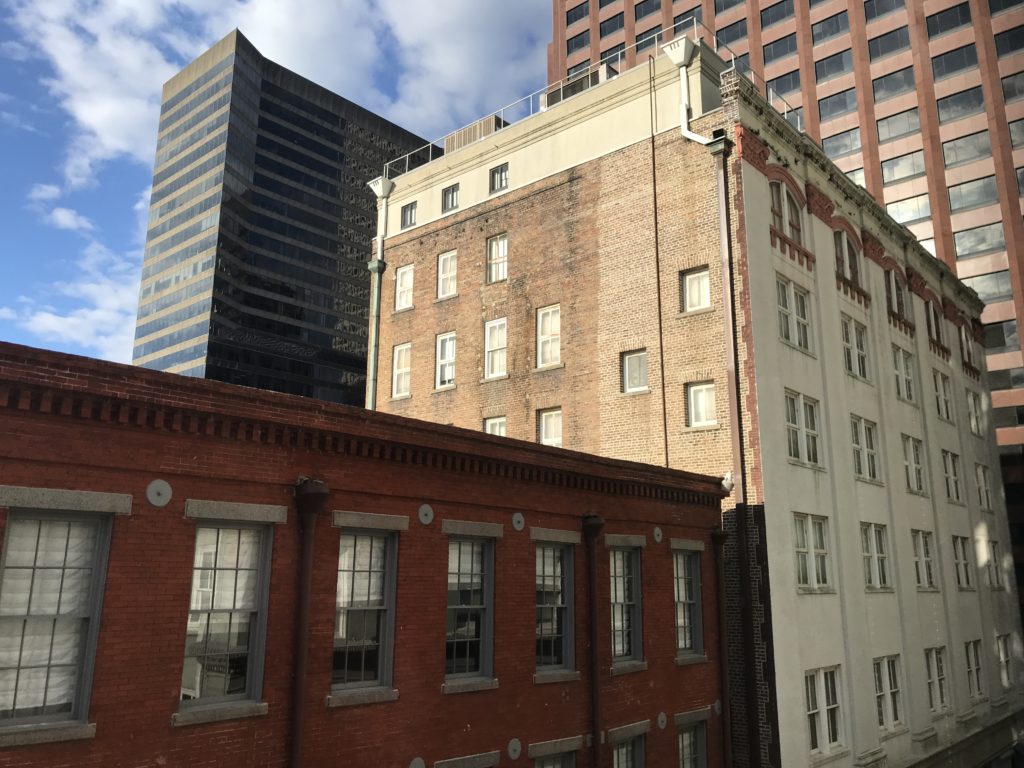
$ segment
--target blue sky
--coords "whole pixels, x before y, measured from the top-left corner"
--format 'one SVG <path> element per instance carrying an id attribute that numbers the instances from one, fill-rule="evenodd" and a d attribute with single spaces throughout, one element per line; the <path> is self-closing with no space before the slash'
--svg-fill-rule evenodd
<path id="1" fill-rule="evenodd" d="M 549 0 L 173 0 L 0 0 L 0 339 L 124 362 L 130 359 L 161 84 L 236 25 L 268 57 L 424 136 L 437 137 L 543 86 L 551 20 Z"/>

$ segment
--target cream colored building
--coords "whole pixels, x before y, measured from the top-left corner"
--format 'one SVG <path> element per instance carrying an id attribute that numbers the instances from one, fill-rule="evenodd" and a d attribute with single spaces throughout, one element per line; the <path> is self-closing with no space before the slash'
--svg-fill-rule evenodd
<path id="1" fill-rule="evenodd" d="M 518 121 L 489 119 L 449 138 L 447 154 L 430 151 L 394 162 L 374 185 L 380 199 L 372 297 L 368 406 L 392 412 L 610 456 L 729 476 L 736 511 L 725 515 L 732 556 L 726 578 L 734 763 L 786 766 L 1006 766 L 1022 724 L 1022 640 L 984 361 L 978 341 L 982 303 L 761 96 L 707 48 L 679 38 L 648 64 L 620 74 L 597 69 L 570 92 L 550 91 L 526 102 L 532 115 Z"/>

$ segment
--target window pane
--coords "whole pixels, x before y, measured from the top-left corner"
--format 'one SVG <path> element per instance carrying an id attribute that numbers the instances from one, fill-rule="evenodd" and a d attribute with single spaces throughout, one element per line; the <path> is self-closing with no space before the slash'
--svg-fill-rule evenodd
<path id="1" fill-rule="evenodd" d="M 908 67 L 872 80 L 873 93 L 876 101 L 880 101 L 915 90 L 915 81 L 912 67 Z"/>
<path id="2" fill-rule="evenodd" d="M 849 28 L 848 13 L 844 11 L 812 25 L 812 35 L 813 43 L 816 44 L 831 38 L 848 32 Z"/>
<path id="3" fill-rule="evenodd" d="M 972 88 L 952 94 L 937 101 L 938 114 L 940 123 L 947 123 L 969 115 L 978 113 L 984 110 L 984 101 L 982 87 L 977 86 Z"/>
<path id="4" fill-rule="evenodd" d="M 877 121 L 878 138 L 880 143 L 888 141 L 909 134 L 918 132 L 920 128 L 920 122 L 917 107 Z"/>
<path id="5" fill-rule="evenodd" d="M 910 45 L 909 30 L 907 26 L 903 26 L 884 34 L 869 40 L 868 44 L 870 60 L 872 61 L 908 48 Z"/>

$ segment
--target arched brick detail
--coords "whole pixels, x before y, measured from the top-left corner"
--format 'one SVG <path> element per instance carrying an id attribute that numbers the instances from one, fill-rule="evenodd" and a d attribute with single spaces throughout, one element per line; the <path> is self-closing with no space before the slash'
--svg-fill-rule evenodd
<path id="1" fill-rule="evenodd" d="M 863 251 L 866 258 L 886 268 L 886 260 L 895 264 L 894 260 L 886 256 L 884 245 L 873 235 L 869 231 L 861 229 L 861 237 L 863 244 Z"/>
<path id="2" fill-rule="evenodd" d="M 938 307 L 943 307 L 943 300 L 928 285 L 926 281 L 920 273 L 908 267 L 907 272 L 907 280 L 910 291 L 925 300 L 930 301 Z"/>
<path id="3" fill-rule="evenodd" d="M 776 164 L 767 164 L 765 173 L 769 181 L 778 181 L 784 184 L 793 195 L 802 209 L 807 207 L 807 199 L 800 187 L 799 183 L 783 166 Z"/>
<path id="4" fill-rule="evenodd" d="M 958 326 L 965 326 L 968 322 L 965 316 L 961 313 L 959 309 L 950 299 L 943 297 L 941 301 L 942 314 L 951 322 Z"/>
<path id="5" fill-rule="evenodd" d="M 863 251 L 864 247 L 861 238 L 857 231 L 849 221 L 845 217 L 833 215 L 828 222 L 833 230 L 840 230 L 846 232 L 850 237 L 858 251 Z"/>
<path id="6" fill-rule="evenodd" d="M 736 142 L 739 156 L 755 168 L 763 173 L 767 172 L 768 159 L 770 155 L 770 150 L 760 137 L 749 128 L 741 124 L 736 127 Z"/>

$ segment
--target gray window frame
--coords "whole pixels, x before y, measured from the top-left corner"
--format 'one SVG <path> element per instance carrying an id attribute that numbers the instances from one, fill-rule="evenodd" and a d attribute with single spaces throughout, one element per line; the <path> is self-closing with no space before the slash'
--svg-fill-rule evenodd
<path id="1" fill-rule="evenodd" d="M 609 601 L 611 618 L 610 635 L 613 668 L 618 665 L 627 664 L 644 660 L 643 639 L 643 615 L 642 604 L 643 600 L 642 577 L 642 546 L 627 546 L 613 545 L 608 547 L 609 559 Z M 616 554 L 624 554 L 627 558 L 632 571 L 630 575 L 634 586 L 631 603 L 615 603 L 615 599 L 613 559 Z M 619 604 L 627 607 L 630 623 L 629 631 L 630 651 L 629 655 L 615 656 L 614 628 L 615 608 Z"/>
<path id="2" fill-rule="evenodd" d="M 413 201 L 402 206 L 400 210 L 400 223 L 402 230 L 416 225 L 416 217 L 417 201 Z"/>
<path id="3" fill-rule="evenodd" d="M 852 49 L 849 48 L 825 57 L 814 62 L 815 80 L 819 84 L 853 72 L 854 66 L 852 56 Z"/>
<path id="4" fill-rule="evenodd" d="M 843 11 L 823 19 L 813 24 L 811 28 L 813 45 L 817 45 L 820 43 L 838 36 L 849 32 L 849 22 L 848 11 Z"/>
<path id="5" fill-rule="evenodd" d="M 936 100 L 940 125 L 956 121 L 965 117 L 983 112 L 985 108 L 984 97 L 982 86 L 978 85 L 954 93 Z M 965 111 L 943 114 L 944 108 L 948 105 L 956 105 L 957 97 L 965 97 L 966 104 Z M 974 99 L 975 94 L 981 98 Z"/>
<path id="6" fill-rule="evenodd" d="M 915 90 L 916 86 L 916 77 L 912 66 L 908 66 L 872 79 L 872 93 L 876 102 L 884 101 Z M 894 87 L 890 84 L 898 84 Z M 907 80 L 909 76 L 909 85 Z"/>
<path id="7" fill-rule="evenodd" d="M 459 208 L 459 202 L 460 184 L 457 182 L 442 189 L 442 213 L 446 213 L 455 210 Z"/>
<path id="8" fill-rule="evenodd" d="M 913 108 L 880 118 L 876 122 L 876 132 L 878 136 L 878 143 L 883 143 L 920 132 L 920 118 L 918 107 Z M 897 133 L 891 133 L 887 132 L 885 137 L 882 136 L 884 126 L 888 132 L 890 123 L 897 118 L 903 118 L 906 116 L 906 123 L 909 127 Z M 908 116 L 912 114 L 914 115 L 913 120 Z M 912 124 L 916 122 L 916 126 Z"/>
<path id="9" fill-rule="evenodd" d="M 676 721 L 677 741 L 680 765 L 682 766 L 682 736 L 685 731 L 693 731 L 695 736 L 695 742 L 697 755 L 696 768 L 707 768 L 707 718 L 710 712 L 695 713 L 695 717 L 702 717 L 706 719 L 691 719 L 691 717 L 676 715 Z M 683 768 L 689 768 L 689 766 L 683 766 Z"/>
<path id="10" fill-rule="evenodd" d="M 56 510 L 29 508 L 11 506 L 8 511 L 4 534 L 3 550 L 0 554 L 0 582 L 7 565 L 8 547 L 12 521 L 21 520 L 72 522 L 83 522 L 96 525 L 96 538 L 88 608 L 89 616 L 86 636 L 81 648 L 81 666 L 77 680 L 70 713 L 11 718 L 4 721 L 0 727 L 0 739 L 7 729 L 17 728 L 21 730 L 30 725 L 32 731 L 77 724 L 86 724 L 88 720 L 99 630 L 101 620 L 106 577 L 111 543 L 114 513 L 81 511 L 63 512 Z"/>
<path id="11" fill-rule="evenodd" d="M 508 189 L 508 179 L 509 163 L 505 162 L 489 169 L 489 193 L 492 194 Z"/>
<path id="12" fill-rule="evenodd" d="M 332 659 L 332 675 L 331 690 L 332 694 L 377 688 L 391 689 L 393 677 L 393 660 L 396 617 L 396 602 L 399 535 L 398 531 L 385 528 L 350 526 L 338 526 L 339 554 L 341 538 L 346 535 L 363 536 L 377 536 L 385 538 L 385 571 L 383 587 L 384 599 L 384 619 L 379 638 L 379 660 L 376 680 L 341 683 L 334 682 L 334 668 Z M 337 601 L 337 587 L 335 593 L 336 619 L 339 609 Z M 333 642 L 337 643 L 337 623 Z"/>
<path id="13" fill-rule="evenodd" d="M 703 608 L 701 571 L 702 567 L 702 552 L 704 548 L 702 543 L 674 539 L 669 542 L 673 557 L 673 571 L 674 603 L 676 611 L 676 660 L 682 660 L 705 655 Z M 691 639 L 691 647 L 681 647 L 679 616 L 679 607 L 684 601 L 680 601 L 680 588 L 683 577 L 680 568 L 681 561 L 685 563 L 685 567 L 692 582 L 694 591 L 692 625 L 690 629 Z"/>
<path id="14" fill-rule="evenodd" d="M 495 542 L 493 536 L 470 535 L 448 531 L 447 545 L 456 542 L 482 543 L 483 547 L 483 599 L 480 644 L 480 662 L 478 671 L 445 673 L 444 678 L 446 685 L 463 681 L 494 680 L 494 587 L 495 565 Z M 446 604 L 446 627 L 448 613 L 459 608 Z M 446 630 L 445 647 L 445 656 L 447 656 L 448 639 Z"/>
<path id="15" fill-rule="evenodd" d="M 612 765 L 616 768 L 619 766 L 618 759 L 618 752 L 624 749 L 628 749 L 631 753 L 629 758 L 631 763 L 627 768 L 645 768 L 646 764 L 645 745 L 645 734 L 638 734 L 620 742 L 612 744 Z"/>
<path id="16" fill-rule="evenodd" d="M 869 61 L 873 62 L 910 48 L 909 27 L 905 25 L 876 36 L 868 40 Z M 891 41 L 894 47 L 890 47 Z"/>
<path id="17" fill-rule="evenodd" d="M 246 689 L 243 693 L 187 700 L 181 699 L 179 692 L 178 713 L 219 705 L 261 701 L 265 662 L 267 619 L 269 607 L 269 589 L 274 529 L 272 524 L 254 520 L 211 517 L 197 519 L 194 531 L 193 562 L 200 528 L 259 530 L 261 537 L 258 560 L 259 580 L 256 597 L 257 613 L 255 626 L 251 632 L 246 675 Z M 185 657 L 184 648 L 181 657 L 183 666 Z M 190 603 L 192 587 L 190 583 L 189 598 Z M 186 613 L 192 612 L 190 607 Z"/>
<path id="18" fill-rule="evenodd" d="M 537 654 L 535 649 L 535 672 L 540 673 L 562 670 L 575 670 L 575 610 L 574 597 L 575 583 L 574 562 L 575 548 L 572 543 L 549 540 L 544 538 L 534 539 L 535 551 L 538 555 L 541 548 L 551 548 L 560 553 L 562 558 L 562 583 L 563 601 L 560 608 L 564 613 L 562 641 L 563 664 L 542 665 L 538 663 Z M 536 571 L 536 559 L 535 562 L 535 578 L 539 575 Z M 543 606 L 536 604 L 538 611 Z M 546 603 L 544 607 L 552 607 Z"/>

